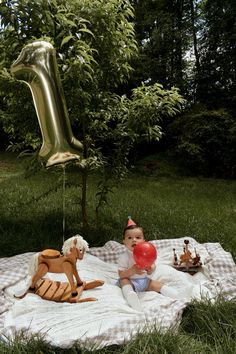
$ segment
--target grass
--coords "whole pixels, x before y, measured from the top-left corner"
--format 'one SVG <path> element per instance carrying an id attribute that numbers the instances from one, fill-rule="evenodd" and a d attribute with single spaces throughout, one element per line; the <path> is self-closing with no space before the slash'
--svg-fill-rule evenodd
<path id="1" fill-rule="evenodd" d="M 69 237 L 76 233 L 80 233 L 87 238 L 91 246 L 101 245 L 111 239 L 120 241 L 123 227 L 129 214 L 144 227 L 147 239 L 169 238 L 187 236 L 193 236 L 200 242 L 218 242 L 236 258 L 236 181 L 221 180 L 181 176 L 177 174 L 171 174 L 171 167 L 169 174 L 161 175 L 161 168 L 155 173 L 131 173 L 127 179 L 113 188 L 113 192 L 108 197 L 108 204 L 103 207 L 100 212 L 100 226 L 95 228 L 95 202 L 96 186 L 99 179 L 96 175 L 90 177 L 88 187 L 88 214 L 90 225 L 89 230 L 83 230 L 81 224 L 81 210 L 80 206 L 81 190 L 80 176 L 76 170 L 69 170 L 66 175 L 65 205 L 66 237 Z M 10 176 L 6 168 L 6 160 L 4 170 L 0 169 L 0 179 L 3 174 L 0 184 L 0 210 L 1 220 L 0 229 L 1 235 L 0 246 L 0 256 L 9 256 L 27 251 L 37 251 L 42 248 L 49 247 L 61 247 L 62 239 L 63 204 L 63 193 L 62 168 L 58 167 L 51 170 L 43 170 L 29 178 L 25 178 L 23 164 L 11 158 L 9 166 Z"/>
<path id="2" fill-rule="evenodd" d="M 121 241 L 122 230 L 126 223 L 127 215 L 131 216 L 144 227 L 147 239 L 156 239 L 191 236 L 200 242 L 218 242 L 236 258 L 236 181 L 232 181 L 188 176 L 171 163 L 158 156 L 149 158 L 158 161 L 151 170 L 146 168 L 150 160 L 140 160 L 126 180 L 114 187 L 108 198 L 109 205 L 105 205 L 100 212 L 100 226 L 95 228 L 95 197 L 98 178 L 95 174 L 89 178 L 88 199 L 88 213 L 90 228 L 83 231 L 81 224 L 81 210 L 80 206 L 81 190 L 80 174 L 72 167 L 66 172 L 65 209 L 65 238 L 70 237 L 76 233 L 81 233 L 92 246 L 102 245 L 110 239 Z M 0 158 L 0 256 L 4 257 L 31 251 L 38 251 L 44 248 L 61 248 L 62 242 L 63 198 L 62 167 L 58 167 L 50 170 L 42 170 L 29 178 L 24 178 L 24 161 L 11 154 L 1 153 Z M 185 312 L 178 333 L 170 331 L 161 335 L 155 327 L 147 333 L 142 333 L 124 346 L 113 346 L 94 353 L 181 353 L 185 352 L 198 353 L 236 353 L 236 302 L 220 300 L 215 304 L 204 302 L 193 302 Z M 41 338 L 27 338 L 23 334 L 10 343 L 0 342 L 0 353 L 87 353 L 78 345 L 68 350 L 51 347 Z"/>

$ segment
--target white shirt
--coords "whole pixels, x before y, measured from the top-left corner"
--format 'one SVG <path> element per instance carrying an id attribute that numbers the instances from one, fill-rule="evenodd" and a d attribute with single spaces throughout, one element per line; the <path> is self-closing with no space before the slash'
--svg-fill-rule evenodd
<path id="1" fill-rule="evenodd" d="M 120 271 L 126 270 L 132 267 L 136 263 L 133 257 L 133 252 L 126 248 L 125 252 L 119 257 L 118 262 L 118 270 L 122 270 Z M 146 271 L 145 273 L 141 274 L 135 274 L 130 277 L 132 279 L 143 278 L 148 276 Z"/>

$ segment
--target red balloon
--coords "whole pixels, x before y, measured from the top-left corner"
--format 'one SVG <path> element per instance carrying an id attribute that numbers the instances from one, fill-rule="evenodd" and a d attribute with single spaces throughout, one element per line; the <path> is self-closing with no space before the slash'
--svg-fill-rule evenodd
<path id="1" fill-rule="evenodd" d="M 152 243 L 145 241 L 140 243 L 139 243 L 134 247 L 133 252 L 133 256 L 136 263 L 141 269 L 146 269 L 152 266 L 152 265 L 155 261 L 157 257 L 157 252 L 155 247 Z"/>

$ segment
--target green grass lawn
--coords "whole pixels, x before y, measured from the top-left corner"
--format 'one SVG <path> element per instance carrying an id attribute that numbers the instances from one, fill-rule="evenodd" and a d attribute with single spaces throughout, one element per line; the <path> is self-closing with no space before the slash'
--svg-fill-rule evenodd
<path id="1" fill-rule="evenodd" d="M 147 240 L 190 236 L 201 242 L 220 242 L 224 249 L 231 252 L 236 260 L 236 181 L 231 181 L 188 176 L 163 158 L 155 157 L 159 161 L 151 171 L 145 168 L 147 160 L 139 161 L 126 180 L 113 188 L 113 192 L 108 197 L 108 205 L 104 205 L 100 212 L 100 225 L 95 227 L 95 201 L 96 187 L 99 177 L 94 174 L 90 177 L 88 187 L 88 213 L 90 229 L 82 229 L 80 204 L 81 192 L 81 178 L 75 167 L 67 170 L 66 176 L 65 205 L 65 238 L 70 237 L 77 233 L 82 234 L 91 246 L 102 245 L 110 239 L 121 241 L 122 230 L 129 215 L 144 227 Z M 3 257 L 31 251 L 38 251 L 44 248 L 61 248 L 63 232 L 63 175 L 61 166 L 50 170 L 42 170 L 28 178 L 24 176 L 24 161 L 11 154 L 0 153 L 0 256 Z M 220 300 L 214 305 L 207 303 L 194 303 L 185 311 L 179 332 L 162 334 L 155 329 L 147 334 L 141 334 L 127 345 L 110 347 L 96 352 L 109 353 L 181 353 L 185 352 L 198 353 L 236 353 L 236 302 Z M 0 343 L 0 353 L 87 353 L 76 346 L 69 350 L 49 347 L 42 339 L 30 339 L 23 343 L 19 340 L 14 341 L 11 346 Z"/>
<path id="2" fill-rule="evenodd" d="M 132 215 L 133 219 L 144 227 L 147 239 L 169 238 L 187 236 L 192 236 L 200 242 L 220 242 L 224 248 L 232 253 L 235 260 L 236 252 L 236 181 L 232 181 L 181 176 L 175 172 L 171 175 L 171 167 L 168 173 L 162 174 L 162 164 L 153 174 L 145 173 L 140 173 L 140 168 L 130 174 L 128 178 L 113 188 L 113 192 L 108 197 L 108 205 L 104 205 L 100 212 L 100 226 L 95 228 L 95 202 L 96 186 L 100 178 L 93 174 L 88 181 L 88 215 L 90 226 L 89 230 L 83 230 L 81 224 L 82 220 L 80 204 L 81 192 L 81 183 L 80 174 L 73 168 L 66 173 L 65 206 L 65 237 L 70 237 L 77 233 L 81 233 L 89 242 L 91 246 L 101 245 L 111 239 L 121 241 L 122 230 L 126 223 L 127 215 Z M 63 172 L 60 166 L 50 170 L 42 170 L 28 178 L 24 178 L 24 164 L 22 159 L 15 159 L 11 156 L 2 154 L 0 158 L 0 209 L 1 221 L 0 256 L 8 256 L 28 251 L 36 251 L 48 247 L 61 247 L 63 232 L 62 226 L 63 218 Z"/>

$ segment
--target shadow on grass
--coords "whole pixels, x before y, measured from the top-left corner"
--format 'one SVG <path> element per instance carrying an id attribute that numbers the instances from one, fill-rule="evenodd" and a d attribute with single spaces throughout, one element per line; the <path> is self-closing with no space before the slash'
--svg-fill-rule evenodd
<path id="1" fill-rule="evenodd" d="M 25 252 L 38 251 L 45 248 L 61 248 L 62 244 L 62 217 L 54 212 L 45 216 L 39 216 L 29 220 L 22 215 L 14 217 L 5 217 L 1 218 L 1 224 L 0 228 L 1 232 L 1 243 L 0 256 L 2 257 L 11 256 Z"/>
<path id="2" fill-rule="evenodd" d="M 63 219 L 61 213 L 57 213 L 53 212 L 46 215 L 28 219 L 24 215 L 20 215 L 13 217 L 2 217 L 0 228 L 1 240 L 0 257 L 8 257 L 27 252 L 37 252 L 43 249 L 50 248 L 61 250 L 63 242 Z M 67 219 L 66 224 L 64 238 L 66 239 L 80 233 L 84 237 L 91 247 L 96 247 L 103 246 L 105 242 L 109 241 L 112 237 L 114 233 L 114 227 L 118 227 L 118 225 L 104 225 L 97 228 L 92 225 L 86 228 L 79 227 L 74 221 Z"/>

